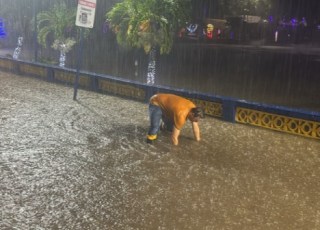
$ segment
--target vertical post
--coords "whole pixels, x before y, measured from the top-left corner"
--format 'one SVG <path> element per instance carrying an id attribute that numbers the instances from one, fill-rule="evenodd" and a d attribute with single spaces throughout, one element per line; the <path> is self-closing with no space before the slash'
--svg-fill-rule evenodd
<path id="1" fill-rule="evenodd" d="M 228 99 L 224 99 L 222 105 L 223 103 L 223 115 L 222 113 L 223 120 L 231 122 L 235 122 L 236 108 L 236 102 L 234 100 Z"/>
<path id="2" fill-rule="evenodd" d="M 83 40 L 83 35 L 84 31 L 83 27 L 86 28 L 93 28 L 94 22 L 95 13 L 96 5 L 96 0 L 89 0 L 81 1 L 79 0 L 78 3 L 76 19 L 75 25 L 80 27 L 80 42 L 78 50 L 77 68 L 76 72 L 76 76 L 74 84 L 74 93 L 73 100 L 77 100 L 77 93 L 79 82 L 79 76 L 80 68 L 82 60 Z"/>
<path id="3" fill-rule="evenodd" d="M 78 55 L 76 71 L 76 76 L 74 84 L 74 93 L 73 100 L 77 100 L 77 92 L 79 84 L 79 76 L 80 68 L 82 60 L 83 44 L 83 32 L 84 30 L 81 26 L 80 31 L 80 43 L 78 49 Z"/>
<path id="4" fill-rule="evenodd" d="M 36 4 L 37 6 L 36 1 L 38 0 L 33 0 L 33 6 L 34 22 L 34 32 L 35 30 L 34 35 L 34 61 L 37 62 L 38 60 L 38 51 L 37 34 L 37 15 Z"/>

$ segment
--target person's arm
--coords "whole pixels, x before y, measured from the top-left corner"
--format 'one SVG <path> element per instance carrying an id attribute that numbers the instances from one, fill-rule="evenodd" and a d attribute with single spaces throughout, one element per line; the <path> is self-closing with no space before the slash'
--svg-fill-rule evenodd
<path id="1" fill-rule="evenodd" d="M 198 123 L 199 122 L 192 122 L 192 126 L 195 139 L 198 141 L 200 141 L 200 129 Z"/>
<path id="2" fill-rule="evenodd" d="M 180 134 L 180 130 L 178 130 L 174 125 L 171 137 L 172 142 L 174 145 L 178 145 L 178 138 Z"/>

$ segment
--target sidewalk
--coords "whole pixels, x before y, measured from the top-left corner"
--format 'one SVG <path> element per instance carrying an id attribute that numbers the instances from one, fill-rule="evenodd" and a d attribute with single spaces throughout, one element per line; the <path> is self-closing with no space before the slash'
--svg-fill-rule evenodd
<path id="1" fill-rule="evenodd" d="M 47 82 L 32 78 L 0 72 L 0 229 L 200 229 L 280 229 L 320 229 L 320 141 L 238 124 L 229 123 L 213 118 L 208 117 L 200 122 L 202 137 L 201 143 L 193 140 L 191 125 L 187 124 L 181 133 L 180 146 L 171 146 L 169 133 L 160 133 L 157 142 L 153 145 L 145 144 L 145 136 L 149 125 L 147 104 L 82 90 L 78 91 L 78 101 L 73 101 L 73 88 Z"/>

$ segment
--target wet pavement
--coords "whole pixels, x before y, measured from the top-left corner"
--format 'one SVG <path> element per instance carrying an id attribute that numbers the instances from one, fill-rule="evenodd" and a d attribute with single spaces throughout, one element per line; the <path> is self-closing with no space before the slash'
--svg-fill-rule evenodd
<path id="1" fill-rule="evenodd" d="M 181 229 L 309 229 L 320 229 L 320 142 L 302 137 L 239 124 L 228 123 L 217 119 L 208 117 L 201 121 L 202 141 L 197 143 L 193 139 L 191 125 L 187 124 L 182 131 L 179 146 L 171 146 L 169 133 L 161 133 L 156 143 L 152 145 L 145 144 L 145 136 L 149 125 L 147 104 L 79 89 L 77 101 L 73 101 L 73 88 L 36 79 L 0 72 L 0 229 Z"/>

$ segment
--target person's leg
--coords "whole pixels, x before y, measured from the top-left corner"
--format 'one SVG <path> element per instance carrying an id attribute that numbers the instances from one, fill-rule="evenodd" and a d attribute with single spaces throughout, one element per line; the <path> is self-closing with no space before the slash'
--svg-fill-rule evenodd
<path id="1" fill-rule="evenodd" d="M 149 107 L 149 112 L 150 126 L 147 137 L 147 142 L 150 143 L 154 140 L 157 139 L 157 134 L 159 130 L 160 126 L 161 116 L 162 118 L 162 112 L 160 108 L 160 107 L 150 104 Z"/>
<path id="2" fill-rule="evenodd" d="M 172 121 L 171 120 L 167 120 L 166 123 L 166 130 L 170 132 L 174 131 L 173 130 L 174 125 Z"/>
<path id="3" fill-rule="evenodd" d="M 171 132 L 173 131 L 173 127 L 174 125 L 172 121 L 168 119 L 166 119 L 163 115 L 162 120 L 163 122 L 162 126 L 162 130 L 165 130 Z"/>

